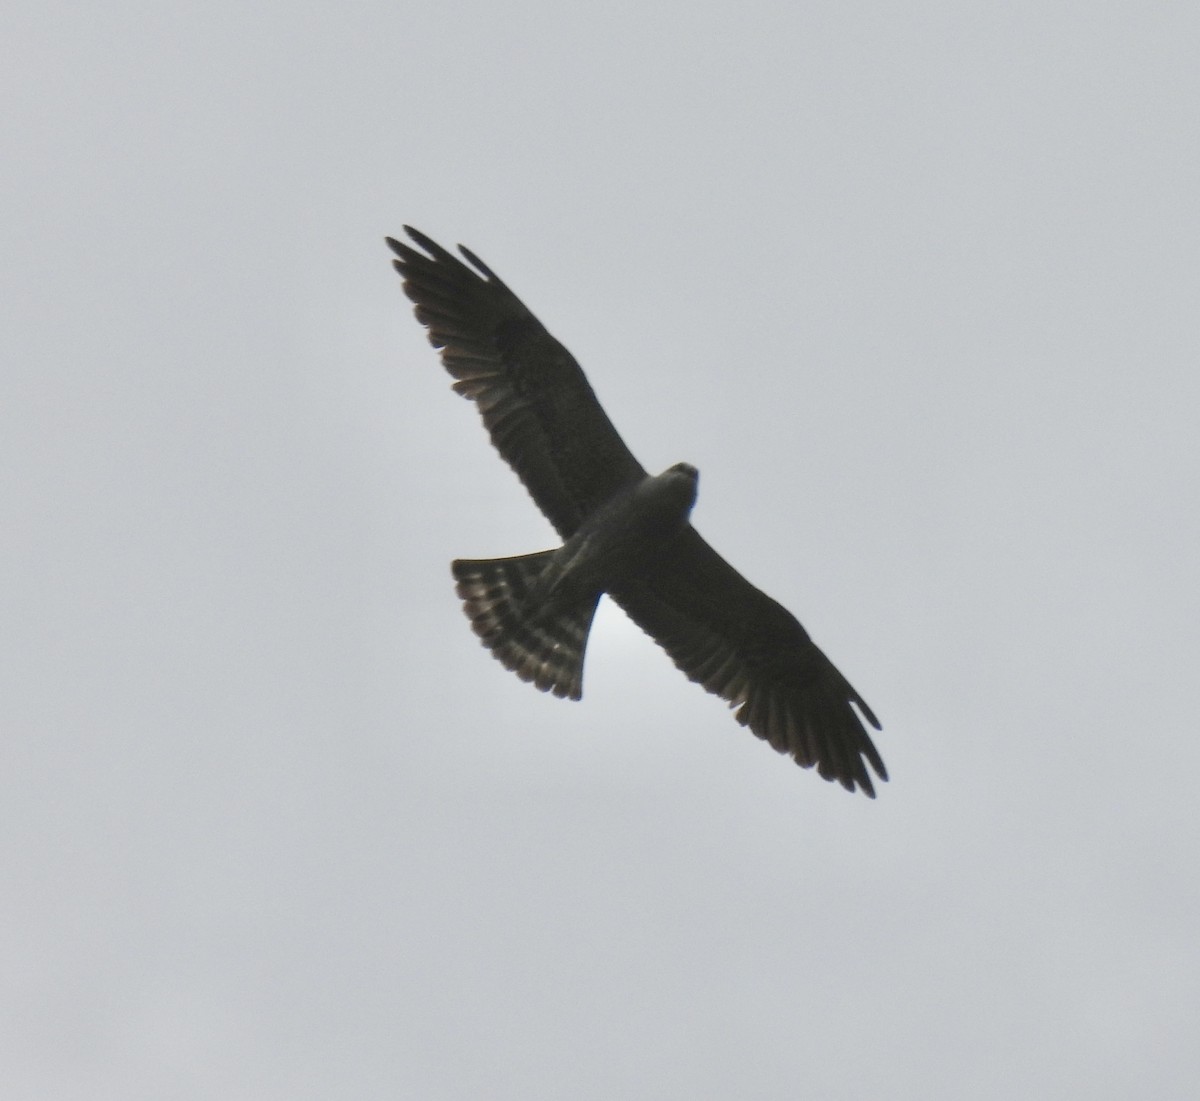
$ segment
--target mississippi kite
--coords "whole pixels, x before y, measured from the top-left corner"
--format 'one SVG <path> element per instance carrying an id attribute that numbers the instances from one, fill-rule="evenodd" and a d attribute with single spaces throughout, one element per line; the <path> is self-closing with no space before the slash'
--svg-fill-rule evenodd
<path id="1" fill-rule="evenodd" d="M 458 392 L 476 403 L 492 441 L 563 539 L 561 548 L 510 558 L 454 561 L 451 567 L 465 611 L 482 642 L 502 664 L 543 691 L 579 700 L 587 635 L 600 597 L 606 592 L 658 643 L 687 676 L 729 703 L 741 724 L 802 766 L 874 798 L 868 763 L 880 779 L 887 780 L 886 768 L 861 719 L 881 729 L 872 710 L 787 610 L 748 582 L 710 547 L 688 520 L 697 494 L 698 471 L 684 462 L 651 477 L 624 444 L 575 360 L 480 258 L 461 245 L 462 260 L 410 226 L 404 229 L 413 245 L 388 238 L 404 288 Z"/>

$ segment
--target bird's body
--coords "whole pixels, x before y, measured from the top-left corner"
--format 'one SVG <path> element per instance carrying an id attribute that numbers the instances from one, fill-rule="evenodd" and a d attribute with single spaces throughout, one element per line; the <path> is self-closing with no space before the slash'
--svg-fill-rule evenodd
<path id="1" fill-rule="evenodd" d="M 583 524 L 566 542 L 559 553 L 564 573 L 578 579 L 577 584 L 606 592 L 622 585 L 635 583 L 647 575 L 686 526 L 697 495 L 698 471 L 688 464 L 678 464 L 656 476 L 647 476 L 627 489 L 620 491 Z"/>
<path id="2" fill-rule="evenodd" d="M 867 762 L 882 780 L 887 772 L 854 707 L 878 730 L 874 714 L 786 609 L 747 582 L 704 541 L 689 522 L 699 480 L 695 468 L 683 462 L 654 477 L 647 474 L 613 428 L 577 363 L 487 266 L 465 248 L 460 250 L 476 271 L 421 233 L 406 226 L 406 233 L 424 252 L 389 238 L 406 291 L 460 393 L 476 402 L 495 445 L 564 539 L 563 547 L 513 558 L 455 561 L 451 567 L 475 633 L 505 666 L 543 690 L 578 700 L 588 631 L 599 599 L 606 592 L 664 648 L 684 673 L 737 708 L 738 721 L 806 768 L 815 765 L 821 776 L 874 796 Z"/>
<path id="3" fill-rule="evenodd" d="M 514 558 L 483 560 L 455 560 L 452 567 L 468 617 L 484 642 L 507 667 L 544 690 L 575 699 L 582 696 L 582 669 L 587 637 L 597 603 L 604 593 L 645 582 L 683 530 L 696 497 L 697 470 L 680 463 L 656 477 L 647 476 L 620 491 L 584 521 L 559 549 Z"/>

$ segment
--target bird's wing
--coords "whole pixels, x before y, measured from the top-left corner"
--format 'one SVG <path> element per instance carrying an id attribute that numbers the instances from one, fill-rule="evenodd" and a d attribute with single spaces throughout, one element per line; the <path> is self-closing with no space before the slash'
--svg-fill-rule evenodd
<path id="1" fill-rule="evenodd" d="M 885 781 L 886 769 L 852 703 L 876 730 L 881 726 L 869 707 L 786 609 L 750 584 L 689 526 L 648 575 L 634 583 L 620 586 L 610 594 L 633 620 L 658 642 L 688 677 L 738 708 L 736 718 L 781 753 L 789 753 L 802 767 L 816 766 L 818 773 L 852 791 L 857 787 L 873 798 L 874 788 L 867 764 Z"/>
<path id="2" fill-rule="evenodd" d="M 388 237 L 387 242 L 397 257 L 393 264 L 404 280 L 403 287 L 448 372 L 456 379 L 453 388 L 476 403 L 493 442 L 565 541 L 585 518 L 620 489 L 646 475 L 605 414 L 578 363 L 494 273 L 467 248 L 459 247 L 471 267 L 421 233 L 407 226 L 404 231 L 422 251 Z"/>

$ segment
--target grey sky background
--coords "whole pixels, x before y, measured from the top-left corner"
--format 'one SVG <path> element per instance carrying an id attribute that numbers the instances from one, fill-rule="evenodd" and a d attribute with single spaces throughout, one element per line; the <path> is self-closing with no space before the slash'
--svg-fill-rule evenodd
<path id="1" fill-rule="evenodd" d="M 1190 1097 L 1200 1082 L 1196 687 L 1200 302 L 1200 18 L 1188 4 L 1046 4 L 1032 4 L 72 4 L 8 5 L 3 49 L 0 463 L 4 632 L 0 635 L 0 1094 L 13 1099 L 899 1098 Z M 381 241 L 405 222 L 478 251 L 580 359 L 616 425 L 649 469 L 689 460 L 702 470 L 696 526 L 753 581 L 791 608 L 884 720 L 878 743 L 893 775 L 875 803 L 823 783 L 756 742 L 612 607 L 598 616 L 580 706 L 541 696 L 486 656 L 460 613 L 447 562 L 549 547 L 554 537 L 424 343 Z"/>

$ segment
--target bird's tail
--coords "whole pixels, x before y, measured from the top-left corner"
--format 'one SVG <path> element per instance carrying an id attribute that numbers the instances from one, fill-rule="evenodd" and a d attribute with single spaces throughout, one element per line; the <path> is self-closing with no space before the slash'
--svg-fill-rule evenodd
<path id="1" fill-rule="evenodd" d="M 540 592 L 530 594 L 558 551 L 551 550 L 522 556 L 487 560 L 454 560 L 452 567 L 456 588 L 475 632 L 504 666 L 543 691 L 577 700 L 582 696 L 582 671 L 587 638 L 600 594 L 591 595 L 564 609 L 547 603 Z"/>

